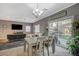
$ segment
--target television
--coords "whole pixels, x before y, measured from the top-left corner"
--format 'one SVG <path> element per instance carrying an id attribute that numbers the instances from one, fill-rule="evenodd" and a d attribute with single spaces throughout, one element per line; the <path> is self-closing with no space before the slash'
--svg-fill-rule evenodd
<path id="1" fill-rule="evenodd" d="M 22 25 L 18 24 L 12 24 L 11 28 L 12 26 L 12 30 L 22 30 Z"/>

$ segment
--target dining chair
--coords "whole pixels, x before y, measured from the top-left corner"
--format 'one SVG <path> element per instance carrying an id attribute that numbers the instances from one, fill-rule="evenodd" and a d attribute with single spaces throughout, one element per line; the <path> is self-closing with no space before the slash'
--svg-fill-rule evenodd
<path id="1" fill-rule="evenodd" d="M 29 43 L 26 41 L 30 39 L 29 37 L 26 38 L 24 38 L 24 55 L 27 51 L 27 55 L 29 55 L 28 48 L 26 47 Z"/>
<path id="2" fill-rule="evenodd" d="M 50 39 L 49 44 L 52 48 L 52 52 L 54 55 L 55 51 L 55 40 L 54 36 L 49 36 L 48 40 L 49 38 L 49 41 Z"/>
<path id="3" fill-rule="evenodd" d="M 46 36 L 44 40 L 44 47 L 46 47 L 48 56 L 49 56 L 50 52 L 49 46 L 50 48 L 50 45 L 52 49 L 52 53 L 56 52 L 55 51 L 55 40 L 53 36 Z"/>
<path id="4" fill-rule="evenodd" d="M 43 57 L 44 55 L 44 49 L 45 51 L 44 46 L 44 41 L 45 37 L 43 36 L 37 38 L 39 47 L 38 50 L 40 54 L 41 54 L 43 50 Z"/>
<path id="5" fill-rule="evenodd" d="M 45 36 L 45 38 L 43 42 L 45 42 L 43 44 L 45 49 L 46 46 L 48 57 L 49 55 L 49 41 L 50 41 L 48 36 Z"/>

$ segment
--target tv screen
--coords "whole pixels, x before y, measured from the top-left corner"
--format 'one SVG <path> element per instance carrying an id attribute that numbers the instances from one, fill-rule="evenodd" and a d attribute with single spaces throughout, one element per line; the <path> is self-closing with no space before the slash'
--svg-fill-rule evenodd
<path id="1" fill-rule="evenodd" d="M 12 24 L 12 30 L 22 30 L 22 25 L 18 24 Z"/>

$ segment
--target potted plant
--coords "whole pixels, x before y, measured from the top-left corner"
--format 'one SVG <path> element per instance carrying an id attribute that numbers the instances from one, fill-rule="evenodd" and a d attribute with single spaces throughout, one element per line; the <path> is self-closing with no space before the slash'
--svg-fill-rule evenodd
<path id="1" fill-rule="evenodd" d="M 71 40 L 69 44 L 69 50 L 71 54 L 75 56 L 79 56 L 79 36 L 76 37 L 72 39 Z"/>
<path id="2" fill-rule="evenodd" d="M 79 56 L 79 21 L 74 21 L 73 25 L 73 29 L 74 33 L 73 34 L 71 39 L 70 37 L 69 46 L 70 47 L 68 47 L 71 54 L 75 56 Z"/>

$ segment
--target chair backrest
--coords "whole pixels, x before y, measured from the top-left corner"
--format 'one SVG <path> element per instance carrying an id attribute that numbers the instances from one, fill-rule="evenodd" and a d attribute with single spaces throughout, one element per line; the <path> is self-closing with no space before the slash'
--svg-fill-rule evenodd
<path id="1" fill-rule="evenodd" d="M 50 40 L 50 44 L 54 41 L 54 37 L 50 36 L 49 35 L 48 40 Z"/>
<path id="2" fill-rule="evenodd" d="M 55 38 L 51 36 L 48 37 L 49 40 L 53 40 Z"/>
<path id="3" fill-rule="evenodd" d="M 42 37 L 38 37 L 37 39 L 40 43 L 44 43 L 43 42 L 45 38 L 44 36 L 40 36 Z"/>
<path id="4" fill-rule="evenodd" d="M 38 37 L 37 39 L 39 43 L 39 50 L 41 53 L 43 45 L 43 40 L 44 42 L 45 37 L 41 36 L 42 37 Z"/>

